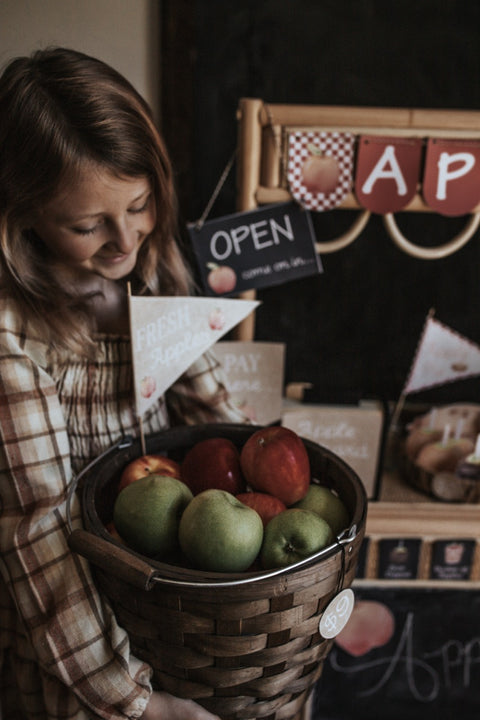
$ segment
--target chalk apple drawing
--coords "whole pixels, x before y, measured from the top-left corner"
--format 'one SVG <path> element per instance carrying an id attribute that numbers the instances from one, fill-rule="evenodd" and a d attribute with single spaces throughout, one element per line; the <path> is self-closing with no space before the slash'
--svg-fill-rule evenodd
<path id="1" fill-rule="evenodd" d="M 373 649 L 385 645 L 393 636 L 395 628 L 395 618 L 391 610 L 384 603 L 367 600 L 360 600 L 356 602 L 351 616 L 346 626 L 335 639 L 336 644 L 352 656 L 358 657 L 364 655 Z"/>
<path id="2" fill-rule="evenodd" d="M 219 308 L 215 308 L 210 312 L 208 320 L 210 328 L 213 330 L 222 330 L 225 324 L 225 317 L 223 311 Z"/>
<path id="3" fill-rule="evenodd" d="M 308 148 L 311 153 L 310 157 L 306 160 L 302 168 L 302 181 L 307 190 L 314 193 L 328 193 L 333 191 L 336 187 L 338 183 L 340 175 L 340 171 L 338 163 L 335 157 L 323 154 L 321 150 L 312 144 L 308 144 Z"/>
<path id="4" fill-rule="evenodd" d="M 152 396 L 155 391 L 156 387 L 156 383 L 154 378 L 150 376 L 146 376 L 142 378 L 140 385 L 140 392 L 142 397 L 147 399 Z"/>
<path id="5" fill-rule="evenodd" d="M 207 277 L 207 282 L 210 288 L 217 294 L 222 294 L 233 291 L 237 282 L 237 277 L 235 271 L 230 267 L 226 265 L 218 265 L 214 263 L 208 263 L 207 266 L 210 271 Z"/>

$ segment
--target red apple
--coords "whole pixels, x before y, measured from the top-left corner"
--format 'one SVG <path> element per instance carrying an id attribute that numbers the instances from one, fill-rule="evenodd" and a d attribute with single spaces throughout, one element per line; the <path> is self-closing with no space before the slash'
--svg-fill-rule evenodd
<path id="1" fill-rule="evenodd" d="M 207 282 L 211 289 L 217 294 L 221 294 L 233 291 L 237 282 L 237 277 L 235 271 L 230 267 L 225 265 L 221 266 L 209 262 L 208 267 L 210 271 L 207 277 Z"/>
<path id="2" fill-rule="evenodd" d="M 107 522 L 106 528 L 110 535 L 116 540 L 122 544 L 125 544 L 123 540 L 116 529 L 115 525 L 114 525 L 113 521 L 108 523 Z"/>
<path id="3" fill-rule="evenodd" d="M 121 474 L 118 492 L 131 483 L 149 475 L 167 475 L 181 480 L 181 471 L 180 464 L 174 460 L 163 455 L 155 454 L 148 454 L 139 457 L 130 462 L 124 469 Z"/>
<path id="4" fill-rule="evenodd" d="M 234 495 L 246 491 L 246 484 L 240 466 L 240 454 L 234 443 L 226 438 L 217 437 L 206 439 L 198 442 L 187 452 L 181 466 L 182 480 L 190 489 L 195 496 L 206 489 L 222 489 Z"/>
<path id="5" fill-rule="evenodd" d="M 338 183 L 340 175 L 339 167 L 335 157 L 322 154 L 320 150 L 314 146 L 308 146 L 313 154 L 306 160 L 302 168 L 302 181 L 307 190 L 314 193 L 328 193 L 333 191 L 336 187 Z"/>
<path id="6" fill-rule="evenodd" d="M 272 518 L 286 509 L 286 505 L 278 498 L 266 493 L 252 492 L 242 493 L 236 495 L 237 499 L 255 510 L 261 516 L 264 528 Z"/>
<path id="7" fill-rule="evenodd" d="M 304 497 L 308 490 L 311 478 L 309 458 L 305 447 L 301 439 L 294 431 L 282 426 L 269 426 L 260 429 L 248 438 L 241 451 L 240 461 L 242 470 L 247 482 L 253 490 L 268 493 L 280 499 L 287 506 L 291 505 Z"/>

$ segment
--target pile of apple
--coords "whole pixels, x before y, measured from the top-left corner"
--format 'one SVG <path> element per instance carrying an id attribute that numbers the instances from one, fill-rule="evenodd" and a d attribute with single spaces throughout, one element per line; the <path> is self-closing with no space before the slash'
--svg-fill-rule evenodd
<path id="1" fill-rule="evenodd" d="M 261 427 L 251 435 L 240 450 L 230 439 L 218 437 L 201 440 L 187 451 L 183 460 L 178 462 L 164 455 L 145 455 L 130 462 L 122 471 L 109 529 L 117 538 L 136 551 L 153 558 L 202 570 L 218 572 L 242 572 L 252 569 L 270 569 L 289 565 L 312 555 L 333 542 L 335 536 L 348 526 L 349 515 L 341 499 L 328 488 L 312 481 L 309 458 L 304 443 L 296 433 L 281 426 Z"/>

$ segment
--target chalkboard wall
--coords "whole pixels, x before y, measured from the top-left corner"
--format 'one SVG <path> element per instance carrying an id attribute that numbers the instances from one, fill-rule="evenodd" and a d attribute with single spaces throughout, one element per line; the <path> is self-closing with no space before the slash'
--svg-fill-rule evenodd
<path id="1" fill-rule="evenodd" d="M 356 599 L 373 601 L 385 605 L 394 616 L 395 631 L 388 643 L 356 658 L 335 645 L 324 665 L 322 676 L 316 687 L 311 720 L 371 720 L 376 717 L 385 720 L 425 720 L 430 717 L 439 720 L 476 720 L 480 704 L 480 648 L 479 595 L 470 591 L 411 589 L 361 589 L 356 591 Z"/>
<path id="2" fill-rule="evenodd" d="M 480 109 L 480 3 L 451 0 L 398 0 L 394 3 L 383 0 L 201 0 L 163 3 L 162 80 L 164 132 L 176 167 L 182 222 L 200 217 L 236 144 L 236 111 L 240 96 L 260 97 L 264 102 L 393 107 Z M 258 292 L 263 304 L 257 311 L 256 340 L 286 342 L 286 381 L 308 381 L 316 385 L 319 399 L 347 400 L 357 396 L 397 400 L 405 381 L 428 310 L 435 307 L 436 318 L 480 344 L 480 246 L 478 232 L 464 249 L 445 259 L 430 261 L 411 258 L 394 246 L 378 216 L 373 216 L 359 238 L 347 249 L 322 257 L 324 274 Z M 467 218 L 447 218 L 428 213 L 402 213 L 397 221 L 404 234 L 418 244 L 438 245 L 452 238 L 463 226 Z M 453 383 L 414 395 L 411 400 L 431 402 L 477 401 L 480 385 L 478 379 Z M 335 237 L 353 222 L 352 211 L 315 212 L 314 225 L 319 241 Z M 235 172 L 231 172 L 209 217 L 235 212 Z"/>

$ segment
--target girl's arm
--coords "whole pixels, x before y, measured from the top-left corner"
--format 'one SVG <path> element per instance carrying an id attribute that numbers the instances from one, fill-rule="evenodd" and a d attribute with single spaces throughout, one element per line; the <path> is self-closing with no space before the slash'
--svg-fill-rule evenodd
<path id="1" fill-rule="evenodd" d="M 28 341 L 23 328 L 17 329 L 9 314 L 3 311 L 3 328 L 0 332 L 0 505 L 2 512 L 0 527 L 0 570 L 19 614 L 27 637 L 43 671 L 52 677 L 48 687 L 56 693 L 58 706 L 72 705 L 72 691 L 81 705 L 90 709 L 98 717 L 113 720 L 142 717 L 151 694 L 151 668 L 131 655 L 127 635 L 117 624 L 110 607 L 97 593 L 87 562 L 70 551 L 67 544 L 66 495 L 71 478 L 68 437 L 54 382 L 42 368 L 42 357 L 47 351 L 41 340 Z M 76 500 L 71 507 L 74 525 L 80 525 L 79 505 Z"/>

